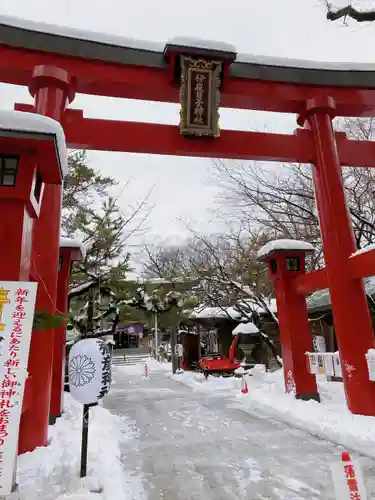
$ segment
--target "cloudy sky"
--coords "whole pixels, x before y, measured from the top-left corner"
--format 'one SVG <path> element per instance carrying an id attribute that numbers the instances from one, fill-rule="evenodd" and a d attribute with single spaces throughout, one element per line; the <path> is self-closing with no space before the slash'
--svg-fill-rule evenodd
<path id="1" fill-rule="evenodd" d="M 341 22 L 332 24 L 325 20 L 325 0 L 190 0 L 186 2 L 171 0 L 104 0 L 0 0 L 0 13 L 32 20 L 129 37 L 163 42 L 175 36 L 187 36 L 218 40 L 234 44 L 239 52 L 322 61 L 350 61 L 375 63 L 374 41 L 375 25 L 350 23 L 346 25 Z M 137 202 L 153 187 L 151 201 L 155 206 L 149 222 L 153 237 L 179 240 L 187 234 L 182 220 L 195 224 L 200 231 L 209 232 L 220 226 L 214 216 L 213 209 L 219 193 L 210 180 L 211 161 L 202 159 L 91 152 L 89 161 L 105 174 L 114 175 L 121 185 L 131 180 L 121 197 L 121 203 L 124 208 Z M 84 96 L 78 96 L 72 107 L 84 108 L 85 116 L 173 124 L 178 124 L 178 106 L 169 104 L 151 103 Z M 231 110 L 221 111 L 221 128 L 291 132 L 295 126 L 295 116 Z M 12 108 L 15 101 L 31 102 L 26 90 L 0 84 L 0 108 Z M 375 0 L 354 0 L 353 6 L 375 8 Z M 350 0 L 331 0 L 337 6 L 346 5 Z"/>

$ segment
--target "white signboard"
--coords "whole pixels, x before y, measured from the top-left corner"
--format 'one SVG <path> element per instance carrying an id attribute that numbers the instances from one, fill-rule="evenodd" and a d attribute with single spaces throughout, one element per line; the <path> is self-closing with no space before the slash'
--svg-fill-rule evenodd
<path id="1" fill-rule="evenodd" d="M 341 379 L 342 375 L 341 363 L 340 359 L 339 352 L 335 352 L 333 357 L 334 365 L 334 376 L 336 377 L 340 377 Z"/>
<path id="2" fill-rule="evenodd" d="M 104 343 L 101 339 L 89 338 L 80 341 L 73 345 L 69 353 L 69 364 L 68 368 L 70 393 L 73 398 L 82 404 L 93 404 L 98 402 L 109 391 L 111 382 L 111 356 L 109 350 L 105 347 Z"/>
<path id="3" fill-rule="evenodd" d="M 325 356 L 324 362 L 325 364 L 325 373 L 327 376 L 331 376 L 331 377 L 335 375 L 334 368 L 334 356 L 333 354 L 331 355 Z"/>
<path id="4" fill-rule="evenodd" d="M 176 344 L 175 349 L 176 355 L 179 357 L 183 357 L 183 348 L 182 344 Z"/>
<path id="5" fill-rule="evenodd" d="M 326 352 L 326 342 L 324 337 L 319 335 L 313 337 L 313 343 L 314 351 L 317 352 L 323 353 Z"/>
<path id="6" fill-rule="evenodd" d="M 325 361 L 325 357 L 323 355 L 319 354 L 318 354 L 316 358 L 317 360 L 317 373 L 323 375 L 326 373 Z"/>
<path id="7" fill-rule="evenodd" d="M 348 453 L 344 452 L 343 454 L 343 459 L 339 462 L 331 464 L 332 477 L 335 491 L 335 498 L 338 500 L 367 500 L 367 494 L 363 477 L 362 472 L 357 461 L 351 460 Z"/>
<path id="8" fill-rule="evenodd" d="M 371 381 L 375 381 L 375 349 L 369 349 L 365 355 L 367 363 L 369 376 L 369 380 Z"/>
<path id="9" fill-rule="evenodd" d="M 114 339 L 114 335 L 112 334 L 108 334 L 110 335 L 104 335 L 102 338 L 103 341 L 106 345 L 111 344 L 115 344 Z"/>
<path id="10" fill-rule="evenodd" d="M 309 366 L 309 370 L 311 374 L 316 374 L 332 376 L 338 377 L 342 377 L 340 358 L 338 352 L 334 353 L 313 353 L 305 352 L 308 358 Z"/>
<path id="11" fill-rule="evenodd" d="M 1 385 L 0 396 L 0 497 L 11 493 L 13 479 L 14 467 L 16 460 L 18 446 L 19 428 L 25 383 L 27 376 L 27 368 L 35 306 L 37 287 L 37 283 L 31 282 L 0 282 L 0 381 Z"/>
<path id="12" fill-rule="evenodd" d="M 315 353 L 306 353 L 306 354 L 308 357 L 309 366 L 310 370 L 309 370 L 311 374 L 317 374 L 318 372 L 317 357 Z"/>

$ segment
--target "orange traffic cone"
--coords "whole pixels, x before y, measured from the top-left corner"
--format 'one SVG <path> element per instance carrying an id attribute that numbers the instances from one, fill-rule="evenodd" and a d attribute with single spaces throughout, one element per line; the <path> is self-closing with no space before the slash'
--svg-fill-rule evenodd
<path id="1" fill-rule="evenodd" d="M 248 388 L 247 383 L 244 377 L 243 376 L 241 386 L 241 390 L 242 394 L 247 394 L 248 392 Z"/>

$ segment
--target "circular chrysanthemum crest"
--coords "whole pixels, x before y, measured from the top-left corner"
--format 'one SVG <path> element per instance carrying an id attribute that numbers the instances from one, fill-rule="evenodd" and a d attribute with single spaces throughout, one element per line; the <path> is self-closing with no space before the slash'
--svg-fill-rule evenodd
<path id="1" fill-rule="evenodd" d="M 96 370 L 95 365 L 91 358 L 86 355 L 75 355 L 71 360 L 69 364 L 69 377 L 70 381 L 73 386 L 78 387 L 83 386 L 87 384 L 94 378 Z"/>

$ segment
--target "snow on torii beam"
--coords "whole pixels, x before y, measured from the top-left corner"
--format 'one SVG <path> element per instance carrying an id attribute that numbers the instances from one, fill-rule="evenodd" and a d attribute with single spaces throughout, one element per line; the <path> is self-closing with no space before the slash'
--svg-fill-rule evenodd
<path id="1" fill-rule="evenodd" d="M 40 64 L 58 66 L 76 78 L 76 89 L 78 93 L 166 102 L 179 102 L 179 88 L 171 86 L 169 68 L 164 56 L 163 46 L 124 38 L 25 21 L 0 15 L 0 82 L 25 86 L 29 84 L 33 68 Z M 330 96 L 336 103 L 337 116 L 373 116 L 375 112 L 375 66 L 357 64 L 343 65 L 279 59 L 247 55 L 238 55 L 234 63 L 230 66 L 228 75 L 221 90 L 221 107 L 281 112 L 300 113 L 308 98 Z"/>

